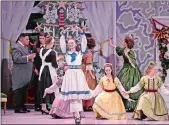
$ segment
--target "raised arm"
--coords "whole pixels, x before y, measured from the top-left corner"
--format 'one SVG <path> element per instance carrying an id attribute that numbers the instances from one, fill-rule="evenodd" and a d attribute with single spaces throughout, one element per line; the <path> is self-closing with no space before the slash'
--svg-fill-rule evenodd
<path id="1" fill-rule="evenodd" d="M 85 53 L 87 46 L 87 40 L 85 34 L 81 34 L 83 35 L 80 37 L 82 37 L 81 48 L 82 53 Z"/>
<path id="2" fill-rule="evenodd" d="M 112 43 L 111 39 L 110 38 L 109 41 L 108 41 L 110 46 L 114 48 L 118 47 Z"/>
<path id="3" fill-rule="evenodd" d="M 82 39 L 81 44 L 81 49 L 82 53 L 85 53 L 87 48 L 87 40 L 85 34 L 81 28 L 77 27 L 77 30 L 80 32 L 81 36 L 81 41 Z"/>
<path id="4" fill-rule="evenodd" d="M 65 36 L 63 34 L 60 38 L 60 45 L 62 53 L 64 53 L 65 55 L 66 51 L 66 45 Z"/>

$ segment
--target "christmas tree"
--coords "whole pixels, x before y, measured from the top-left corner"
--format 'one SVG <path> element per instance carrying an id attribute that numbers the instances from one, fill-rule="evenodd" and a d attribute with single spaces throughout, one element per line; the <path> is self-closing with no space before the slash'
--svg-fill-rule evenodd
<path id="1" fill-rule="evenodd" d="M 45 1 L 43 2 L 42 2 L 38 5 L 44 15 L 43 14 L 43 18 L 36 20 L 35 20 L 37 24 L 36 29 L 35 27 L 36 32 L 46 32 L 55 38 L 56 42 L 56 51 L 60 54 L 61 52 L 59 44 L 59 39 L 63 32 L 67 27 L 71 27 L 71 29 L 67 31 L 67 32 L 65 35 L 67 40 L 69 36 L 70 36 L 79 42 L 81 40 L 80 35 L 77 29 L 77 27 L 84 28 L 82 29 L 86 30 L 85 20 L 87 19 L 83 18 L 82 14 L 81 12 L 83 11 L 82 2 L 70 2 L 57 1 L 59 2 L 54 1 L 50 2 Z M 79 44 L 81 43 L 77 43 Z"/>

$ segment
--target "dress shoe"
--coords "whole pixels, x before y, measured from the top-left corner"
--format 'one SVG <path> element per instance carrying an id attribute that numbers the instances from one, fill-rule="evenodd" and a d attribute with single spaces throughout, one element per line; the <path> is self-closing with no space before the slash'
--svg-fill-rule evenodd
<path id="1" fill-rule="evenodd" d="M 55 114 L 51 114 L 52 117 L 56 119 L 63 119 Z"/>
<path id="2" fill-rule="evenodd" d="M 27 109 L 22 109 L 22 111 L 29 112 L 31 111 Z"/>
<path id="3" fill-rule="evenodd" d="M 42 116 L 44 114 L 48 115 L 49 114 L 48 110 L 41 110 Z"/>
<path id="4" fill-rule="evenodd" d="M 14 110 L 14 113 L 26 113 L 26 111 L 20 110 Z"/>

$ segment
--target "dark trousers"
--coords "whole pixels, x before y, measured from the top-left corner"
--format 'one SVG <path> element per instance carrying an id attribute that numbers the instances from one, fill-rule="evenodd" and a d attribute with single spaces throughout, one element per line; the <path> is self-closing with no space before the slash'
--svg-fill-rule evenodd
<path id="1" fill-rule="evenodd" d="M 26 101 L 26 97 L 28 85 L 25 86 L 16 90 L 14 90 L 14 102 L 15 104 L 14 109 L 17 110 L 26 109 L 25 103 Z"/>
<path id="2" fill-rule="evenodd" d="M 34 77 L 34 82 L 35 96 L 35 110 L 37 108 L 41 108 L 40 103 L 40 97 L 39 86 L 39 82 L 38 77 L 40 76 L 36 75 Z"/>

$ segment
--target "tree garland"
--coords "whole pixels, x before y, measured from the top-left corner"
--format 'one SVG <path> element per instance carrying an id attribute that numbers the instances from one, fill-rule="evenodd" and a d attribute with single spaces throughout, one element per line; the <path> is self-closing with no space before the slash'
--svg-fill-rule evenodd
<path id="1" fill-rule="evenodd" d="M 160 38 L 158 39 L 159 51 L 160 51 L 159 60 L 161 61 L 162 71 L 162 76 L 161 76 L 163 81 L 165 81 L 165 77 L 167 76 L 167 71 L 169 68 L 169 59 L 168 55 L 166 55 L 167 50 L 168 52 L 167 44 L 169 44 L 169 41 L 165 38 Z"/>
<path id="2" fill-rule="evenodd" d="M 169 28 L 163 27 L 161 30 L 157 29 L 156 28 L 153 32 L 155 36 L 155 38 L 157 38 L 159 49 L 160 52 L 159 59 L 161 62 L 161 66 L 162 68 L 161 73 L 162 73 L 161 77 L 163 81 L 164 82 L 167 75 L 167 71 L 169 68 L 169 55 L 167 55 L 168 48 L 167 47 L 168 43 L 169 44 L 168 38 L 169 40 Z"/>

